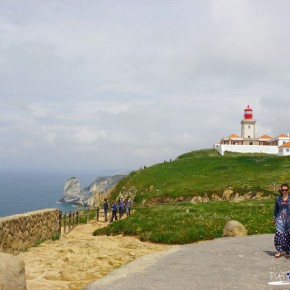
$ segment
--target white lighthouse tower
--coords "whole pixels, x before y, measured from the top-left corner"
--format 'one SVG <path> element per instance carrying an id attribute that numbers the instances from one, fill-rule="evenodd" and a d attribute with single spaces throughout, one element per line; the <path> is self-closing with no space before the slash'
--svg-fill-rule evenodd
<path id="1" fill-rule="evenodd" d="M 261 135 L 260 137 L 256 137 L 255 126 L 256 122 L 253 118 L 253 111 L 249 105 L 244 109 L 244 117 L 241 122 L 241 136 L 235 135 L 237 134 L 232 134 L 219 140 L 215 145 L 216 150 L 223 156 L 226 151 L 230 152 L 249 153 L 261 153 L 272 154 L 282 156 L 290 155 L 290 134 L 281 134 L 273 138 L 267 135 Z"/>
<path id="2" fill-rule="evenodd" d="M 244 144 L 253 145 L 253 144 L 252 140 L 248 140 L 248 143 L 247 140 L 248 139 L 254 139 L 256 138 L 255 133 L 255 124 L 256 122 L 253 118 L 252 109 L 251 109 L 248 104 L 247 108 L 245 108 L 244 113 L 244 118 L 241 122 L 241 136 L 246 142 L 244 142 Z"/>

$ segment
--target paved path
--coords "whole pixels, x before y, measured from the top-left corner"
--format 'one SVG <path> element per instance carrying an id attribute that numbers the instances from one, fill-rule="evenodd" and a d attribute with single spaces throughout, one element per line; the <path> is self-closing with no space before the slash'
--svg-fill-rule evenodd
<path id="1" fill-rule="evenodd" d="M 88 286 L 87 290 L 94 290 L 105 289 L 116 290 L 120 289 L 132 290 L 136 289 L 141 290 L 145 289 L 156 290 L 184 290 L 237 289 L 241 290 L 250 289 L 260 290 L 277 289 L 290 289 L 290 284 L 285 284 L 289 281 L 286 274 L 290 269 L 290 259 L 286 259 L 284 256 L 278 259 L 274 257 L 275 250 L 273 244 L 273 234 L 229 238 L 222 238 L 209 241 L 179 246 L 175 246 L 168 250 L 155 254 L 148 255 L 140 258 L 120 268 L 115 270 L 108 275 L 100 279 Z M 267 283 L 270 282 L 284 281 L 284 286 L 279 285 L 273 286 Z"/>

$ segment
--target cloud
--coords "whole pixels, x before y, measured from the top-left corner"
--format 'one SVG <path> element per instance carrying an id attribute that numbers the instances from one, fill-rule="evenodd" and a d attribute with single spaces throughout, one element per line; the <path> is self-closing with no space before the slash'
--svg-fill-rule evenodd
<path id="1" fill-rule="evenodd" d="M 105 138 L 106 138 L 107 134 L 108 133 L 104 130 L 98 130 L 95 128 L 89 128 L 85 127 L 77 130 L 75 134 L 72 137 L 72 141 L 76 143 L 83 144 L 90 144 L 95 143 L 98 139 Z"/>
<path id="2" fill-rule="evenodd" d="M 218 139 L 233 133 L 240 134 L 240 124 L 244 108 L 250 103 L 257 121 L 257 134 L 276 135 L 290 131 L 286 109 L 290 103 L 288 94 L 290 86 L 289 54 L 290 42 L 288 35 L 290 23 L 288 14 L 290 3 L 284 0 L 279 1 L 279 5 L 274 1 L 227 0 L 217 1 L 137 1 L 125 0 L 121 4 L 114 1 L 29 1 L 24 3 L 20 1 L 3 3 L 0 14 L 0 116 L 1 166 L 31 167 L 95 169 L 110 168 L 136 168 L 172 158 L 191 150 L 211 147 Z"/>

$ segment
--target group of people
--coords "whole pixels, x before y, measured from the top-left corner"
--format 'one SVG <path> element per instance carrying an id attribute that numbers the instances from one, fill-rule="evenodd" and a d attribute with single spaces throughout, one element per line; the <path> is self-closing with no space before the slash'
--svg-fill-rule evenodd
<path id="1" fill-rule="evenodd" d="M 113 201 L 111 205 L 111 213 L 110 222 L 113 222 L 114 220 L 118 220 L 117 214 L 119 213 L 119 218 L 120 220 L 125 213 L 128 216 L 126 217 L 130 216 L 131 212 L 132 201 L 131 201 L 130 197 L 127 197 L 123 202 L 123 198 L 118 198 L 120 199 L 116 202 Z M 106 223 L 108 220 L 108 218 L 109 204 L 107 199 L 104 199 L 104 205 L 103 205 L 105 221 Z"/>

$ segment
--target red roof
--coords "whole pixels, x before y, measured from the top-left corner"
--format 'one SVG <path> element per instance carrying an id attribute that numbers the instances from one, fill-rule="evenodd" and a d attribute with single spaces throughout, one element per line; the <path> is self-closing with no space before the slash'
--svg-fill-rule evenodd
<path id="1" fill-rule="evenodd" d="M 278 137 L 283 138 L 289 138 L 289 135 L 285 134 L 281 134 L 279 135 L 275 138 L 280 138 Z"/>
<path id="2" fill-rule="evenodd" d="M 258 138 L 260 139 L 268 139 L 268 140 L 273 138 L 267 135 L 263 135 Z"/>
<path id="3" fill-rule="evenodd" d="M 253 111 L 249 106 L 249 104 L 245 110 L 246 111 Z"/>
<path id="4" fill-rule="evenodd" d="M 241 138 L 241 137 L 235 134 L 232 134 L 228 136 L 228 138 L 233 139 L 237 138 Z"/>
<path id="5" fill-rule="evenodd" d="M 290 142 L 288 142 L 278 147 L 279 148 L 286 147 L 290 147 Z"/>

